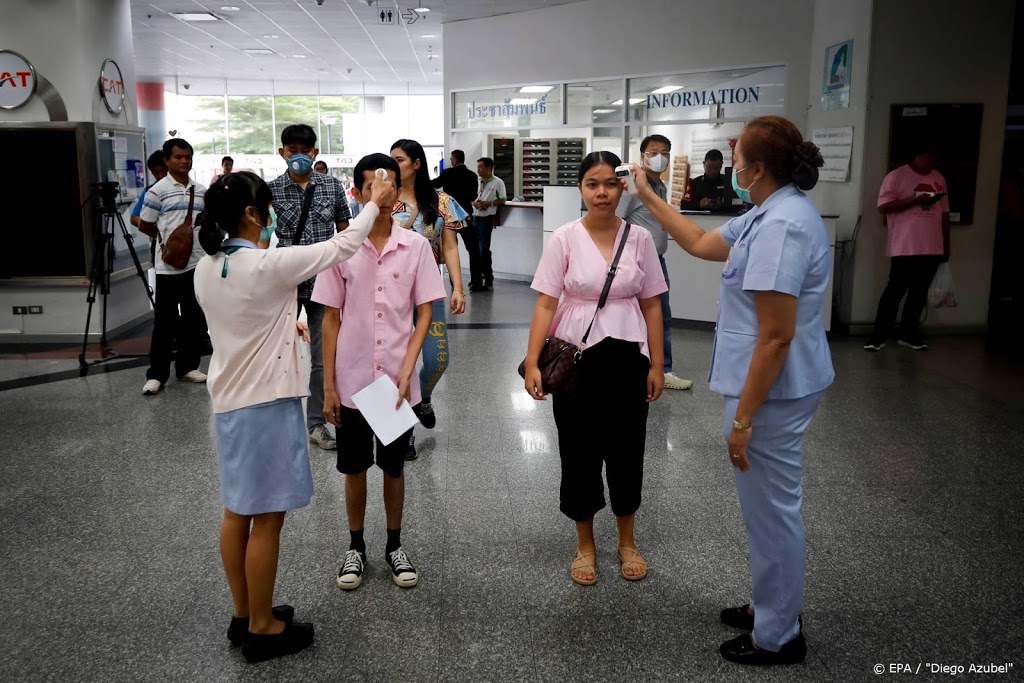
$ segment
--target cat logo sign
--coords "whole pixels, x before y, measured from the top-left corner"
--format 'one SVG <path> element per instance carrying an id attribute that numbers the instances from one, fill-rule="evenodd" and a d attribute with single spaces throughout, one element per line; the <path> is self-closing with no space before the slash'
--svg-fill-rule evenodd
<path id="1" fill-rule="evenodd" d="M 122 75 L 118 65 L 113 60 L 107 59 L 101 67 L 99 82 L 100 95 L 107 110 L 116 117 L 123 109 L 124 95 L 124 84 Z"/>
<path id="2" fill-rule="evenodd" d="M 21 107 L 29 101 L 35 92 L 37 79 L 34 67 L 21 55 L 15 52 L 7 50 L 0 50 L 0 108 L 11 109 Z"/>

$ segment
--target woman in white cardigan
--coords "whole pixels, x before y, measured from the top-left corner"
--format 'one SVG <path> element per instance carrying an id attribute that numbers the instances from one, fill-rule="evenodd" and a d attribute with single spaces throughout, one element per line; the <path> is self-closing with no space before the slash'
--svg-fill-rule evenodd
<path id="1" fill-rule="evenodd" d="M 352 256 L 365 239 L 381 207 L 391 207 L 396 195 L 394 186 L 386 180 L 374 181 L 370 202 L 348 228 L 329 240 L 313 245 L 274 250 L 265 249 L 277 221 L 271 210 L 271 191 L 258 175 L 243 172 L 225 176 L 210 186 L 199 238 L 207 254 L 196 267 L 195 286 L 197 298 L 205 313 L 215 345 L 207 383 L 212 399 L 224 513 L 219 545 L 235 608 L 227 636 L 251 663 L 294 653 L 313 643 L 314 625 L 294 623 L 292 606 L 272 607 L 281 529 L 287 511 L 307 506 L 312 496 L 312 479 L 301 399 L 309 393 L 300 361 L 298 338 L 307 332 L 296 320 L 295 302 L 296 285 Z"/>

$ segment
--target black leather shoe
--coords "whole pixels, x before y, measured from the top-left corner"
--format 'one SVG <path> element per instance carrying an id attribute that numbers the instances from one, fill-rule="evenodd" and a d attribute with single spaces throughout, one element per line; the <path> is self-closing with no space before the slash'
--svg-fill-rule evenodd
<path id="1" fill-rule="evenodd" d="M 750 604 L 742 605 L 744 606 L 722 609 L 720 618 L 722 623 L 730 627 L 743 630 L 752 631 L 754 627 L 754 616 L 748 612 Z"/>
<path id="2" fill-rule="evenodd" d="M 750 634 L 744 634 L 724 643 L 720 647 L 720 654 L 727 660 L 739 664 L 759 666 L 796 664 L 804 661 L 806 654 L 806 642 L 803 634 L 799 633 L 795 638 L 787 643 L 777 652 L 773 652 L 755 648 Z"/>
<path id="3" fill-rule="evenodd" d="M 261 634 L 247 633 L 241 649 L 243 655 L 250 664 L 297 653 L 311 645 L 314 639 L 314 627 L 312 623 L 301 623 L 293 622 L 286 625 L 284 630 L 279 634 Z"/>
<path id="4" fill-rule="evenodd" d="M 239 647 L 243 642 L 248 629 L 250 620 L 249 617 L 240 617 L 238 618 L 232 618 L 227 634 L 228 639 L 232 646 Z M 272 608 L 272 614 L 274 618 L 287 624 L 291 623 L 294 618 L 294 608 L 289 605 L 280 605 Z"/>

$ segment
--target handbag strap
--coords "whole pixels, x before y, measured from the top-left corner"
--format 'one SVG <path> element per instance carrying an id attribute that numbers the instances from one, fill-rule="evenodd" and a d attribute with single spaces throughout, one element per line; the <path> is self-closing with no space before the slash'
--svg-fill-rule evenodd
<path id="1" fill-rule="evenodd" d="M 607 275 L 597 308 L 587 329 L 581 341 L 581 350 L 585 346 L 599 310 L 605 306 L 609 294 L 612 281 L 614 277 L 630 231 L 631 224 L 627 222 L 624 229 L 623 236 L 608 271 Z"/>
<path id="2" fill-rule="evenodd" d="M 299 221 L 292 242 L 293 245 L 299 245 L 299 244 L 304 233 L 310 210 L 315 188 L 311 178 L 307 184 L 305 192 L 304 199 Z"/>
<path id="3" fill-rule="evenodd" d="M 192 228 L 192 216 L 194 207 L 195 187 L 194 185 L 189 188 L 189 200 L 188 211 L 183 225 L 186 225 Z M 164 241 L 160 232 L 159 227 L 157 230 L 157 240 L 162 248 L 164 244 Z"/>

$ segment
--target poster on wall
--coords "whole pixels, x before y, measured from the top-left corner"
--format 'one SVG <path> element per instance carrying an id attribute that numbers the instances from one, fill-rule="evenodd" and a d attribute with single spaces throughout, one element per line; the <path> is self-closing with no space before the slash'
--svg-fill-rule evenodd
<path id="1" fill-rule="evenodd" d="M 819 180 L 830 182 L 846 182 L 849 177 L 849 172 L 853 143 L 853 126 L 812 130 L 812 140 L 819 148 L 825 164 L 819 171 Z"/>
<path id="2" fill-rule="evenodd" d="M 732 167 L 732 151 L 728 141 L 732 138 L 738 138 L 742 132 L 743 124 L 739 123 L 724 124 L 708 126 L 696 126 L 692 133 L 689 157 L 691 165 L 695 165 L 699 169 L 707 152 L 712 149 L 720 150 L 724 158 L 724 167 Z"/>
<path id="3" fill-rule="evenodd" d="M 850 88 L 851 82 L 853 41 L 851 40 L 827 48 L 825 52 L 823 85 L 822 90 L 822 111 L 845 109 L 849 107 Z"/>

